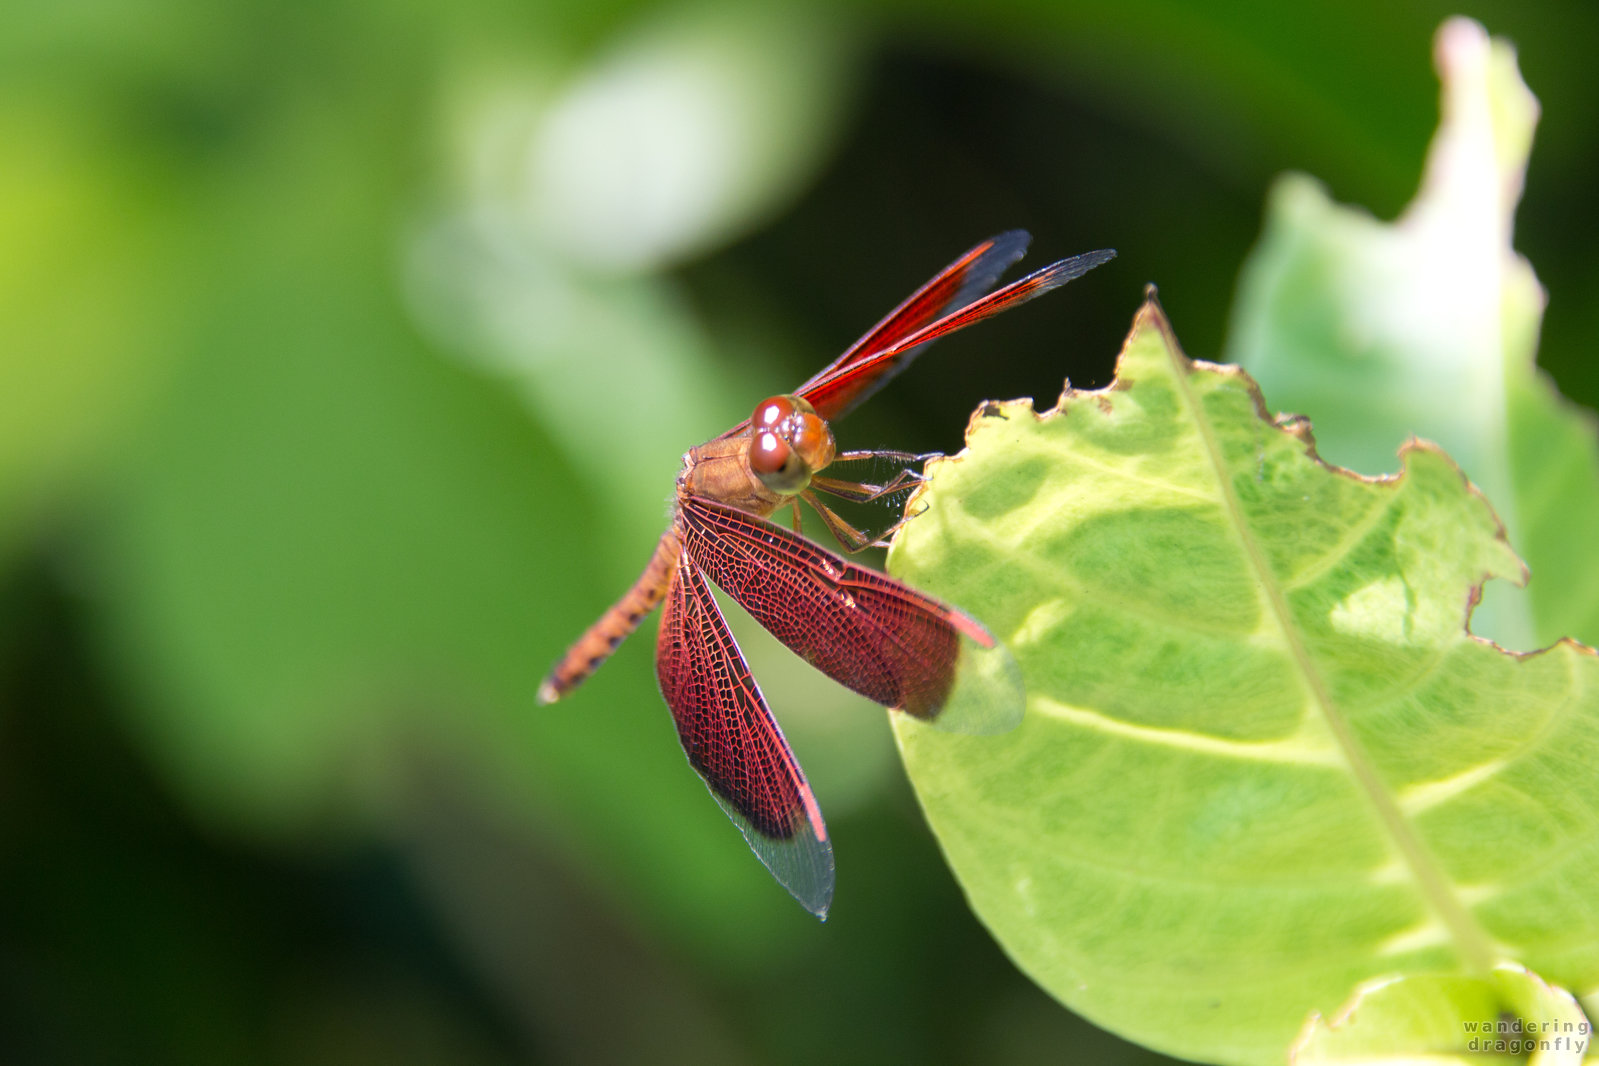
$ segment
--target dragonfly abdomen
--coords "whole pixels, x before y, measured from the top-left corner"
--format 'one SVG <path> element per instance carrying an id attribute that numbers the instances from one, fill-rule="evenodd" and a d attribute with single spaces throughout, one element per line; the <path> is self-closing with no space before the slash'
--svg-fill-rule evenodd
<path id="1" fill-rule="evenodd" d="M 675 528 L 668 528 L 660 540 L 647 566 L 634 585 L 580 637 L 553 668 L 539 688 L 537 700 L 545 705 L 565 696 L 593 674 L 627 637 L 633 633 L 646 615 L 659 605 L 677 569 L 680 552 L 680 542 Z"/>

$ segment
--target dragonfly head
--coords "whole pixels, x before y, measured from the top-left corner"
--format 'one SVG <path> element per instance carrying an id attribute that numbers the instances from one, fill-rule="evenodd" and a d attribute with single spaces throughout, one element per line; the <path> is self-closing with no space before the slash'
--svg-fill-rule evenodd
<path id="1" fill-rule="evenodd" d="M 784 496 L 795 495 L 808 486 L 812 474 L 831 463 L 835 454 L 835 443 L 828 424 L 804 398 L 780 394 L 762 401 L 752 415 L 748 459 L 752 471 L 769 490 Z"/>

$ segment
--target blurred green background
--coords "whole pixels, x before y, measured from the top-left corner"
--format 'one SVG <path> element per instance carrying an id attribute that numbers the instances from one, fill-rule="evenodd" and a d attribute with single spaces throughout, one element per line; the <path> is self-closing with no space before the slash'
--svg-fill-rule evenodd
<path id="1" fill-rule="evenodd" d="M 1515 238 L 1550 292 L 1540 361 L 1578 403 L 1598 400 L 1599 273 L 1590 239 L 1599 229 L 1599 9 L 1578 3 L 1084 4 L 1038 0 L 785 6 L 464 0 L 378 5 L 23 0 L 0 8 L 0 1060 L 7 1063 L 1124 1062 L 1157 1058 L 1078 1021 L 1017 974 L 966 910 L 901 776 L 882 713 L 847 697 L 743 625 L 738 631 L 828 814 L 839 867 L 834 916 L 819 926 L 768 877 L 685 764 L 653 680 L 650 625 L 568 703 L 536 708 L 532 694 L 553 658 L 633 579 L 658 535 L 679 454 L 811 373 L 976 239 L 1019 225 L 1035 232 L 1033 263 L 1108 245 L 1122 256 L 1059 294 L 941 344 L 840 428 L 841 446 L 954 450 L 976 402 L 1103 383 L 1146 282 L 1154 281 L 1189 353 L 1215 357 L 1271 177 L 1290 167 L 1318 175 L 1338 198 L 1391 218 L 1413 192 L 1437 110 L 1429 40 L 1443 17 L 1462 10 L 1514 42 L 1544 114 Z"/>

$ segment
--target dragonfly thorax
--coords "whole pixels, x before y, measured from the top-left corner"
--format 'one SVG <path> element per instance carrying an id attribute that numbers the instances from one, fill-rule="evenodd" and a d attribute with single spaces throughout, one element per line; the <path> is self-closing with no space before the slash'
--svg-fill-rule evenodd
<path id="1" fill-rule="evenodd" d="M 761 401 L 752 415 L 747 457 L 750 469 L 768 490 L 786 496 L 795 495 L 806 488 L 812 475 L 831 463 L 835 455 L 835 441 L 827 423 L 804 398 L 780 394 Z"/>

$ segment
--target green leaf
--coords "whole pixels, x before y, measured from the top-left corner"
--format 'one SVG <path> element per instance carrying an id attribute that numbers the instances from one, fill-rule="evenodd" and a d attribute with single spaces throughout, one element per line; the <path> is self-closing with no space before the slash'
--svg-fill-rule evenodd
<path id="1" fill-rule="evenodd" d="M 1441 444 L 1487 494 L 1534 574 L 1547 574 L 1524 594 L 1492 589 L 1474 629 L 1516 649 L 1540 646 L 1567 635 L 1599 642 L 1599 560 L 1589 548 L 1599 520 L 1599 443 L 1592 415 L 1566 402 L 1533 362 L 1545 296 L 1529 264 L 1510 247 L 1513 213 L 1520 196 L 1539 106 L 1519 76 L 1513 50 L 1464 18 L 1445 23 L 1437 38 L 1437 64 L 1443 81 L 1442 122 L 1432 146 L 1420 194 L 1395 223 L 1382 223 L 1361 210 L 1334 205 L 1321 185 L 1302 175 L 1285 176 L 1272 193 L 1264 235 L 1243 272 L 1227 356 L 1253 373 L 1273 403 L 1315 419 L 1319 448 L 1327 460 L 1370 474 L 1391 470 L 1396 447 L 1413 433 Z"/>
<path id="2" fill-rule="evenodd" d="M 735 237 L 794 197 L 820 165 L 841 123 L 850 83 L 848 20 L 796 6 L 700 5 L 657 9 L 618 34 L 548 101 L 547 108 L 532 121 L 528 145 L 519 145 L 501 186 L 542 239 L 570 260 L 602 273 L 657 270 Z M 504 114 L 478 120 L 493 147 L 505 150 Z M 483 145 L 471 161 L 483 167 Z"/>
<path id="3" fill-rule="evenodd" d="M 121 137 L 107 132 L 83 109 L 39 93 L 16 92 L 0 101 L 0 276 L 0 396 L 7 399 L 0 422 L 0 565 L 36 524 L 71 506 L 117 446 L 170 365 L 168 332 L 179 301 L 163 225 L 169 220 L 170 205 L 158 191 L 152 161 Z"/>
<path id="4" fill-rule="evenodd" d="M 974 908 L 1019 966 L 1074 1011 L 1131 1039 L 1182 1057 L 1228 1063 L 1279 1063 L 1309 1010 L 1332 1011 L 1359 983 L 1387 973 L 1486 973 L 1501 957 L 1517 960 L 1574 989 L 1599 983 L 1599 909 L 1588 903 L 1599 854 L 1599 804 L 1591 769 L 1599 759 L 1599 658 L 1571 642 L 1520 659 L 1466 634 L 1466 614 L 1481 581 L 1522 574 L 1490 509 L 1436 446 L 1407 445 L 1399 478 L 1365 480 L 1319 462 L 1303 421 L 1270 422 L 1256 385 L 1238 369 L 1187 361 L 1153 301 L 1138 316 L 1110 389 L 1067 393 L 1055 411 L 1037 417 L 1027 401 L 990 405 L 973 417 L 965 453 L 933 465 L 920 518 L 904 527 L 890 555 L 894 574 L 975 613 L 1015 652 L 1028 688 L 1028 719 L 1013 733 L 993 738 L 949 737 L 897 715 L 893 725 L 926 814 Z"/>
<path id="5" fill-rule="evenodd" d="M 1582 1063 L 1591 1042 L 1591 1026 L 1571 993 L 1551 986 L 1523 967 L 1505 963 L 1484 977 L 1432 975 L 1380 979 L 1362 987 L 1333 1019 L 1312 1016 L 1294 1050 L 1295 1066 L 1332 1066 L 1336 1064 L 1428 1061 L 1436 1064 L 1530 1063 L 1535 1066 Z"/>

